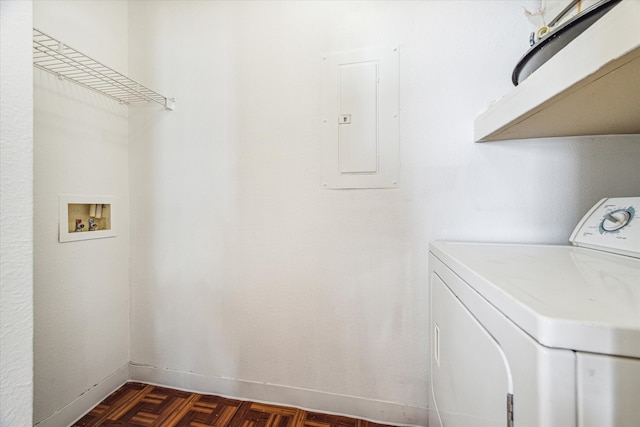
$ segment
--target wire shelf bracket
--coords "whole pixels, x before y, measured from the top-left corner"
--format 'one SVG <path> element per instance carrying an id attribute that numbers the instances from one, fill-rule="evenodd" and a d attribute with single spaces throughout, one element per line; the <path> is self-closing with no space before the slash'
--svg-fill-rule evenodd
<path id="1" fill-rule="evenodd" d="M 33 28 L 33 60 L 34 66 L 55 75 L 60 79 L 65 79 L 106 96 L 123 104 L 127 104 L 139 102 L 154 102 L 161 105 L 168 110 L 175 110 L 175 98 L 165 97 L 101 63 L 59 41 L 39 30 Z"/>

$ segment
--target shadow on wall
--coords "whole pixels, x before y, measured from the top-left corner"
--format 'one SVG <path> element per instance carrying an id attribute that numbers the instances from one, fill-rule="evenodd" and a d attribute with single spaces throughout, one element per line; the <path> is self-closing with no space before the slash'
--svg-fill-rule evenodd
<path id="1" fill-rule="evenodd" d="M 637 195 L 640 184 L 640 170 L 637 166 L 640 155 L 640 135 L 621 135 L 527 140 L 482 143 L 473 145 L 473 154 L 467 169 L 460 171 L 456 190 L 446 195 L 449 199 L 437 204 L 447 206 L 451 215 L 441 216 L 440 227 L 434 230 L 434 239 L 499 242 L 567 244 L 570 233 L 584 214 L 601 198 Z M 476 224 L 486 224 L 481 229 Z M 455 201 L 452 195 L 460 195 Z"/>

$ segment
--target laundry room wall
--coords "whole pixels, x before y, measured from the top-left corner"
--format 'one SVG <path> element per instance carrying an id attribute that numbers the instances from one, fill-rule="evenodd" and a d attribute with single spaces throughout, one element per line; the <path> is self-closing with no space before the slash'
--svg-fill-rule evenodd
<path id="1" fill-rule="evenodd" d="M 175 112 L 132 110 L 130 118 L 132 233 L 132 376 L 194 388 L 209 387 L 231 394 L 333 409 L 346 400 L 345 411 L 402 422 L 422 422 L 427 400 L 428 366 L 426 247 L 431 239 L 564 243 L 579 215 L 601 196 L 633 193 L 638 182 L 637 170 L 622 178 L 613 171 L 632 166 L 639 156 L 638 137 L 589 138 L 474 144 L 471 135 L 476 114 L 511 87 L 510 71 L 528 46 L 529 25 L 520 2 L 165 2 L 153 4 L 130 1 L 130 70 L 178 99 Z M 400 105 L 401 185 L 396 190 L 323 190 L 320 183 L 319 108 L 321 54 L 380 45 L 400 45 Z"/>
<path id="2" fill-rule="evenodd" d="M 473 144 L 473 120 L 482 109 L 509 90 L 511 69 L 528 46 L 529 23 L 522 8 L 533 1 L 409 1 L 341 2 L 135 1 L 35 1 L 34 25 L 177 101 L 175 112 L 153 105 L 123 107 L 36 71 L 35 370 L 36 422 L 55 413 L 64 403 L 78 405 L 124 377 L 202 391 L 284 403 L 402 423 L 426 424 L 428 373 L 427 249 L 430 239 L 564 243 L 577 219 L 600 197 L 634 195 L 640 185 L 640 138 L 636 136 L 565 138 Z M 399 188 L 382 190 L 323 190 L 320 181 L 320 54 L 391 44 L 400 48 L 400 129 L 401 175 Z M 62 193 L 116 195 L 121 201 L 122 223 L 116 239 L 57 244 L 57 194 Z"/>
<path id="3" fill-rule="evenodd" d="M 128 378 L 129 346 L 129 295 L 128 116 L 127 107 L 39 69 L 34 69 L 34 185 L 35 189 L 34 244 L 34 308 L 35 312 L 34 421 L 42 426 L 67 425 Z M 120 1 L 37 1 L 33 3 L 34 27 L 121 72 L 127 73 L 127 3 Z M 117 208 L 112 219 L 118 223 L 115 237 L 64 243 L 58 243 L 58 198 L 59 194 L 113 196 L 117 199 Z"/>

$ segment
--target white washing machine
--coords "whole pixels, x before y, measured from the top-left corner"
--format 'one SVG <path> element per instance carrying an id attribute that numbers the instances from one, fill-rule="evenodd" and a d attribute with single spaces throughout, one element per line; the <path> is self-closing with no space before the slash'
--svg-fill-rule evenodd
<path id="1" fill-rule="evenodd" d="M 429 257 L 430 275 L 431 375 L 429 427 L 481 427 L 485 426 L 546 427 L 640 427 L 640 197 L 601 200 L 583 219 L 571 236 L 572 246 L 493 244 L 437 242 L 431 244 Z"/>

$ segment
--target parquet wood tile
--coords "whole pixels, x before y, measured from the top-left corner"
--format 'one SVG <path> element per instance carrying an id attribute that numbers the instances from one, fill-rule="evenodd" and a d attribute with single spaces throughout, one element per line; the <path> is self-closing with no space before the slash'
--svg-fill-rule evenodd
<path id="1" fill-rule="evenodd" d="M 205 395 L 134 382 L 125 384 L 109 396 L 73 425 L 73 427 L 247 427 L 385 427 L 384 425 L 341 416 L 310 412 L 299 409 L 231 399 L 213 395 Z"/>

